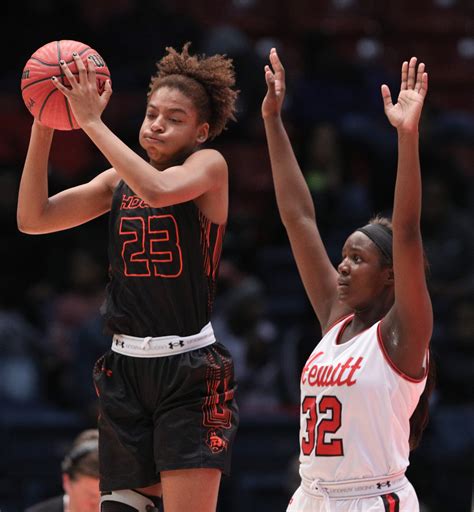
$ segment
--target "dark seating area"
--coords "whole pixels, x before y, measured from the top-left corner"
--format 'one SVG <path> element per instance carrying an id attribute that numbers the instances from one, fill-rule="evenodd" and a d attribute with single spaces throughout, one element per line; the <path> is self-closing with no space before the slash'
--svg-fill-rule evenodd
<path id="1" fill-rule="evenodd" d="M 314 198 L 323 237 L 335 266 L 345 237 L 374 213 L 390 214 L 396 163 L 396 136 L 384 117 L 379 85 L 385 83 L 398 92 L 400 63 L 415 54 L 428 65 L 430 85 L 420 135 L 423 194 L 422 233 L 430 268 L 429 283 L 435 319 L 432 347 L 438 375 L 430 412 L 431 419 L 420 447 L 413 453 L 408 475 L 417 491 L 423 512 L 469 512 L 472 498 L 474 338 L 474 3 L 468 0 L 94 0 L 6 2 L 2 18 L 16 30 L 13 40 L 2 31 L 4 58 L 0 80 L 0 221 L 2 266 L 0 276 L 0 512 L 22 512 L 26 506 L 61 492 L 60 462 L 69 443 L 81 429 L 96 427 L 97 405 L 91 377 L 93 363 L 109 345 L 103 334 L 99 310 L 107 280 L 107 216 L 69 231 L 35 237 L 19 233 L 16 223 L 16 198 L 32 120 L 20 96 L 20 78 L 23 66 L 34 50 L 54 39 L 74 39 L 86 42 L 101 52 L 111 71 L 114 92 L 103 119 L 130 146 L 139 151 L 137 136 L 143 116 L 149 79 L 166 46 L 179 47 L 190 39 L 194 52 L 229 54 L 234 60 L 240 94 L 237 119 L 214 145 L 229 161 L 230 215 L 224 244 L 214 319 L 237 362 L 242 419 L 233 454 L 232 476 L 222 480 L 218 512 L 283 512 L 298 483 L 297 467 L 299 420 L 298 386 L 301 369 L 320 334 L 307 299 L 276 206 L 260 107 L 266 89 L 262 70 L 271 47 L 276 45 L 286 65 L 288 88 L 284 115 L 297 156 Z M 87 181 L 109 166 L 84 133 L 74 132 L 56 133 L 50 165 L 50 193 Z"/>

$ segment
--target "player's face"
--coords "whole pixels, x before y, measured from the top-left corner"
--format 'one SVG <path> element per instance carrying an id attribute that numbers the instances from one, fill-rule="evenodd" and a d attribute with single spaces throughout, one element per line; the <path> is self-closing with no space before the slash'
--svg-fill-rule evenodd
<path id="1" fill-rule="evenodd" d="M 208 123 L 199 123 L 198 112 L 191 99 L 176 89 L 165 86 L 155 91 L 149 99 L 144 120 L 140 130 L 139 139 L 141 145 L 146 151 L 152 163 L 159 168 L 164 168 L 177 162 L 190 154 L 198 144 L 203 143 L 207 137 L 209 127 Z"/>
<path id="2" fill-rule="evenodd" d="M 339 299 L 356 311 L 369 308 L 387 292 L 393 285 L 391 278 L 391 269 L 381 265 L 381 256 L 380 252 L 373 242 L 362 232 L 356 231 L 349 236 L 344 245 L 342 252 L 342 260 L 338 267 L 339 276 L 337 289 Z"/>
<path id="3" fill-rule="evenodd" d="M 99 479 L 87 476 L 78 476 L 74 479 L 69 478 L 66 474 L 63 478 L 63 486 L 65 491 L 69 497 L 69 508 L 70 512 L 97 512 L 100 508 L 100 502 Z"/>

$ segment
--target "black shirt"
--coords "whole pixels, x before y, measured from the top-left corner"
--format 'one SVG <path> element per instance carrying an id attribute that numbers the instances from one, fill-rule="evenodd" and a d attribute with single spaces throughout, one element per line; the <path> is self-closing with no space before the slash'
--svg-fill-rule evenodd
<path id="1" fill-rule="evenodd" d="M 225 227 L 211 222 L 202 214 L 193 201 L 162 208 L 151 208 L 133 192 L 125 182 L 121 181 L 114 192 L 109 223 L 109 242 L 110 281 L 107 287 L 107 296 L 103 312 L 108 333 L 126 334 L 139 337 L 172 335 L 189 336 L 197 333 L 209 322 L 214 298 L 214 293 Z"/>

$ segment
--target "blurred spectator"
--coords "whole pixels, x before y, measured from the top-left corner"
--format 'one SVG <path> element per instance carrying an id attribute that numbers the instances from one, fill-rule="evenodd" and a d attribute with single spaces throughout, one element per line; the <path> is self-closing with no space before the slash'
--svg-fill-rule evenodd
<path id="1" fill-rule="evenodd" d="M 285 404 L 298 410 L 300 406 L 300 380 L 301 372 L 305 364 L 319 339 L 321 339 L 321 330 L 313 309 L 309 300 L 306 300 L 305 307 L 301 315 L 298 315 L 293 323 L 287 327 L 282 335 L 280 355 L 280 364 L 282 371 Z M 299 486 L 292 487 L 292 492 Z"/>
<path id="2" fill-rule="evenodd" d="M 432 138 L 426 141 L 426 146 L 432 151 L 433 164 L 437 169 L 437 173 L 444 179 L 444 183 L 449 190 L 456 206 L 472 218 L 474 212 L 474 112 L 448 111 L 440 111 L 433 120 L 431 130 L 426 134 Z"/>
<path id="3" fill-rule="evenodd" d="M 97 512 L 100 506 L 99 473 L 98 431 L 94 429 L 89 429 L 82 432 L 77 436 L 68 452 L 65 456 L 61 466 L 64 495 L 55 497 L 26 509 L 25 512 Z"/>
<path id="4" fill-rule="evenodd" d="M 474 297 L 471 295 L 460 298 L 452 303 L 444 332 L 432 346 L 437 368 L 437 381 L 435 399 L 431 409 L 429 427 L 423 442 L 414 454 L 413 463 L 415 470 L 414 485 L 421 489 L 423 498 L 430 512 L 444 512 L 449 509 L 458 511 L 469 510 L 471 505 L 474 452 L 474 395 L 472 383 L 474 379 Z"/>
<path id="5" fill-rule="evenodd" d="M 17 311 L 0 310 L 0 350 L 1 354 L 0 363 L 0 405 L 25 406 L 29 404 L 35 404 L 44 401 L 44 375 L 41 365 L 41 361 L 44 355 L 38 342 L 41 338 L 40 334 Z"/>
<path id="6" fill-rule="evenodd" d="M 279 376 L 280 369 L 277 358 L 277 330 L 266 314 L 265 307 L 265 296 L 263 286 L 259 279 L 240 271 L 231 261 L 221 261 L 220 280 L 225 282 L 226 291 L 221 293 L 214 317 L 213 324 L 217 339 L 221 339 L 234 358 L 235 373 L 238 384 L 238 403 L 241 411 L 276 410 L 281 402 L 280 394 L 281 386 Z"/>
<path id="7" fill-rule="evenodd" d="M 301 48 L 303 53 L 303 71 L 293 87 L 293 99 L 292 110 L 298 122 L 307 127 L 317 121 L 329 121 L 339 123 L 346 113 L 361 111 L 368 104 L 364 100 L 364 78 L 354 62 L 349 62 L 338 53 L 331 35 L 321 31 L 311 31 L 303 34 L 303 43 Z"/>
<path id="8" fill-rule="evenodd" d="M 263 61 L 256 53 L 253 47 L 251 38 L 236 26 L 223 23 L 209 27 L 204 34 L 202 44 L 202 51 L 209 55 L 217 53 L 228 55 L 233 61 L 235 67 L 241 71 L 236 75 L 236 84 L 240 92 L 237 105 L 237 113 L 238 123 L 230 128 L 234 137 L 249 140 L 254 135 L 251 128 L 250 134 L 248 128 L 254 121 L 254 115 L 259 112 L 260 102 L 264 89 L 261 80 L 254 70 L 263 67 Z"/>
<path id="9" fill-rule="evenodd" d="M 93 367 L 98 359 L 105 351 L 109 349 L 111 342 L 111 337 L 104 333 L 103 318 L 98 310 L 95 314 L 85 318 L 85 320 L 74 329 L 71 336 L 71 345 L 75 358 L 73 362 L 69 367 L 66 389 L 70 391 L 68 398 L 69 405 L 82 414 L 85 420 L 94 425 L 99 414 L 97 397 L 92 378 Z"/>
<path id="10" fill-rule="evenodd" d="M 54 294 L 45 305 L 47 330 L 48 367 L 49 375 L 48 386 L 50 399 L 58 406 L 66 408 L 73 408 L 77 407 L 87 413 L 87 405 L 84 401 L 85 397 L 91 398 L 93 392 L 92 373 L 94 363 L 105 350 L 110 342 L 95 323 L 104 299 L 104 277 L 102 266 L 92 252 L 81 249 L 74 249 L 70 254 L 68 271 L 69 283 L 64 290 Z"/>
<path id="11" fill-rule="evenodd" d="M 328 219 L 333 219 L 337 209 L 338 193 L 342 184 L 342 154 L 338 131 L 334 124 L 327 122 L 321 122 L 314 126 L 306 140 L 306 157 L 304 161 L 303 170 L 307 182 L 318 210 L 318 214 L 321 219 L 321 231 L 324 235 L 330 227 Z"/>
<path id="12" fill-rule="evenodd" d="M 466 295 L 474 294 L 474 231 L 471 220 L 453 201 L 445 179 L 435 176 L 428 176 L 424 179 L 423 204 L 421 221 L 423 236 L 423 241 L 429 264 L 430 270 L 429 283 L 436 315 L 446 316 L 454 301 Z M 440 316 L 437 320 L 442 321 Z"/>

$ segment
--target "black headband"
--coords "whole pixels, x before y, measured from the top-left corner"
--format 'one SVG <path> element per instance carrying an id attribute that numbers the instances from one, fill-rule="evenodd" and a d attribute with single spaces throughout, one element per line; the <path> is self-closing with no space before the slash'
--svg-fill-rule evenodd
<path id="1" fill-rule="evenodd" d="M 384 226 L 380 224 L 368 224 L 356 230 L 365 234 L 378 248 L 386 258 L 390 261 L 392 261 L 392 234 L 389 229 Z"/>

